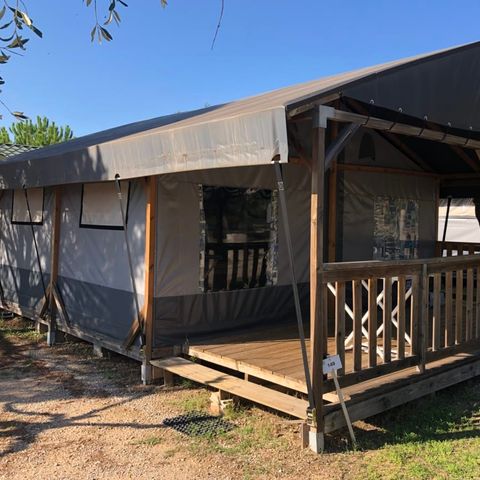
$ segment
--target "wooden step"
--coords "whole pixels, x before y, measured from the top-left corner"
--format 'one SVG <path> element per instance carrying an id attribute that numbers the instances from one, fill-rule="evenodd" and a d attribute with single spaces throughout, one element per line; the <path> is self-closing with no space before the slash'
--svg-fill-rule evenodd
<path id="1" fill-rule="evenodd" d="M 180 357 L 170 357 L 162 359 L 150 361 L 152 365 L 177 375 L 248 400 L 287 414 L 300 419 L 306 419 L 308 403 L 304 400 L 240 379 L 208 367 L 203 366 Z"/>

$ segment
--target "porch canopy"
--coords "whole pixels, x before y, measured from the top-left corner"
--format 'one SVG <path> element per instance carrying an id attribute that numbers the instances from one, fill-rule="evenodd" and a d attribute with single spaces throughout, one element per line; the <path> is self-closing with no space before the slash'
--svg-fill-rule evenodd
<path id="1" fill-rule="evenodd" d="M 417 125 L 433 124 L 461 136 L 480 139 L 480 91 L 478 87 L 480 76 L 480 42 L 470 44 L 324 78 L 226 104 L 193 111 L 165 116 L 114 128 L 55 145 L 14 156 L 0 163 L 0 189 L 6 189 L 113 180 L 117 174 L 123 179 L 175 172 L 268 164 L 278 155 L 281 162 L 288 162 L 289 146 L 287 131 L 287 117 L 305 106 L 326 103 L 334 98 L 350 99 L 365 107 L 369 114 Z M 469 172 L 473 169 L 453 155 L 448 161 L 449 171 Z M 473 152 L 468 152 L 473 163 L 478 161 Z M 425 140 L 417 140 L 419 149 Z M 441 164 L 440 154 L 436 161 Z"/>

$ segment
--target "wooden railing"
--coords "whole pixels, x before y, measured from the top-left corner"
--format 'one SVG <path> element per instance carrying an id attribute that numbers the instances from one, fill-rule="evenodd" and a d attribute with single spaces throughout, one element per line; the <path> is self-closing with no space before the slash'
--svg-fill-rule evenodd
<path id="1" fill-rule="evenodd" d="M 437 256 L 442 257 L 446 257 L 463 255 L 467 255 L 480 254 L 480 243 L 462 242 L 456 242 L 450 241 L 442 242 L 440 241 L 436 243 L 436 252 Z"/>
<path id="2" fill-rule="evenodd" d="M 480 340 L 480 257 L 471 255 L 410 261 L 333 263 L 324 265 L 323 281 L 327 294 L 334 296 L 335 304 L 330 330 L 335 339 L 334 345 L 330 345 L 329 354 L 338 353 L 345 367 L 342 373 L 345 382 L 350 376 L 357 381 L 359 377 L 369 377 L 410 365 L 417 365 L 424 371 L 427 359 L 449 355 L 452 349 L 459 350 Z"/>
<path id="3" fill-rule="evenodd" d="M 218 290 L 231 290 L 264 286 L 266 283 L 267 257 L 269 246 L 268 242 L 251 242 L 247 243 L 224 243 L 220 244 L 212 243 L 208 243 L 206 247 L 205 264 L 205 291 Z"/>

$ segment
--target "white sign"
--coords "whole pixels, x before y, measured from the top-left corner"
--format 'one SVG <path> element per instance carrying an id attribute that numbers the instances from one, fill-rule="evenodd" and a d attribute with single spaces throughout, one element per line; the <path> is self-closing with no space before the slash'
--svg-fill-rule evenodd
<path id="1" fill-rule="evenodd" d="M 342 364 L 339 355 L 331 355 L 333 356 L 329 356 L 323 360 L 323 374 L 327 374 L 340 369 L 342 368 Z"/>

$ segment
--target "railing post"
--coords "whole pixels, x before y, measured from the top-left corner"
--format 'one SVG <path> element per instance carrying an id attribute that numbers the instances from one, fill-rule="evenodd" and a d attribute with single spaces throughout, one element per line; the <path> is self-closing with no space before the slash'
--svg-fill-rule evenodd
<path id="1" fill-rule="evenodd" d="M 323 283 L 323 271 L 324 251 L 323 247 L 324 217 L 324 179 L 325 157 L 325 127 L 320 120 L 320 107 L 316 107 L 314 117 L 312 147 L 311 194 L 311 225 L 310 248 L 310 323 L 311 369 L 311 379 L 315 409 L 313 413 L 312 426 L 309 435 L 310 448 L 317 453 L 322 452 L 324 447 L 323 427 L 323 377 L 322 364 L 324 352 L 324 322 L 328 321 L 324 317 L 325 307 L 325 289 Z"/>
<path id="2" fill-rule="evenodd" d="M 58 276 L 59 263 L 60 241 L 61 204 L 62 200 L 62 188 L 58 186 L 54 188 L 54 203 L 52 219 L 51 255 L 50 266 L 49 298 L 48 297 L 49 307 L 49 319 L 47 335 L 47 342 L 49 346 L 53 346 L 55 344 L 57 327 L 56 320 L 56 305 L 54 295 L 54 290 L 56 287 Z"/>
<path id="3" fill-rule="evenodd" d="M 418 319 L 418 346 L 417 350 L 418 354 L 418 368 L 420 373 L 424 373 L 426 368 L 427 342 L 428 323 L 429 311 L 429 281 L 427 264 L 423 264 L 420 275 L 419 284 Z"/>

